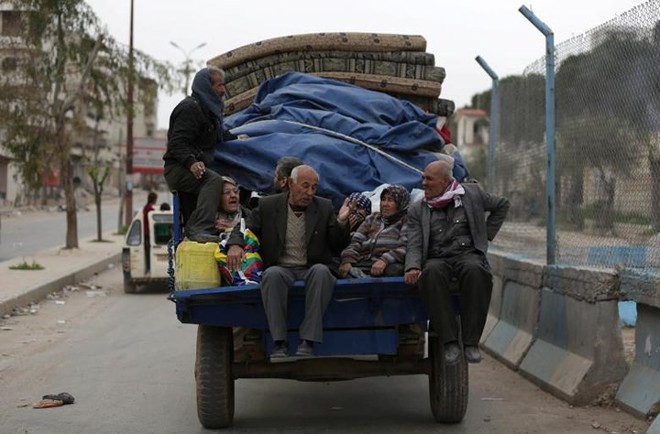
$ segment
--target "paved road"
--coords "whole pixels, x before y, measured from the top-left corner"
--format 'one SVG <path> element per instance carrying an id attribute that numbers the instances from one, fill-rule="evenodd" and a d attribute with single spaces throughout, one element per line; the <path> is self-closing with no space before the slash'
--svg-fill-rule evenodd
<path id="1" fill-rule="evenodd" d="M 116 268 L 97 276 L 91 283 L 101 286 L 105 296 L 97 290 L 89 292 L 84 288 L 61 299 L 43 301 L 36 314 L 0 320 L 0 432 L 5 433 L 204 433 L 196 417 L 194 370 L 196 326 L 179 324 L 173 306 L 162 293 L 127 295 L 121 291 L 121 272 Z M 429 408 L 427 378 L 423 376 L 363 379 L 337 383 L 308 383 L 284 380 L 237 380 L 236 385 L 236 407 L 234 432 L 342 432 L 360 432 L 408 433 L 421 432 L 476 433 L 590 433 L 599 432 L 644 433 L 647 424 L 613 408 L 573 408 L 540 390 L 506 367 L 487 357 L 482 364 L 470 367 L 470 402 L 466 417 L 462 424 L 446 426 L 434 424 Z M 45 394 L 67 392 L 76 398 L 75 404 L 51 409 L 34 409 L 30 406 Z"/>
<path id="2" fill-rule="evenodd" d="M 0 261 L 22 256 L 29 262 L 29 257 L 37 251 L 52 247 L 65 245 L 66 229 L 66 213 L 58 211 L 33 211 L 23 213 L 19 215 L 3 216 L 0 232 Z M 117 230 L 120 198 L 104 198 L 102 205 L 102 228 L 104 232 Z M 78 215 L 78 235 L 79 239 L 95 236 L 97 232 L 96 213 L 95 205 L 89 205 L 89 211 L 79 210 Z M 134 210 L 142 209 L 147 193 L 139 191 L 134 198 Z"/>

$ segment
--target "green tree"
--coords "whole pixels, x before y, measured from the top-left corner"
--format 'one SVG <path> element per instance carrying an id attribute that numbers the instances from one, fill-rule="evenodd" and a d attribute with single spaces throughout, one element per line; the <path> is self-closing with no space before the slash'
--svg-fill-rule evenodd
<path id="1" fill-rule="evenodd" d="M 657 74 L 657 63 L 652 62 L 654 49 L 650 40 L 633 29 L 611 31 L 604 34 L 602 41 L 590 51 L 569 57 L 562 62 L 557 73 L 556 89 L 557 97 L 557 124 L 558 166 L 562 168 L 560 172 L 570 186 L 566 203 L 569 220 L 578 228 L 582 227 L 582 216 L 578 209 L 583 202 L 583 193 L 585 170 L 590 168 L 598 175 L 604 196 L 599 201 L 599 225 L 604 228 L 613 227 L 614 199 L 617 178 L 631 178 L 631 173 L 639 161 L 641 144 L 647 142 L 653 130 L 647 122 L 650 107 L 657 106 L 658 88 L 653 83 L 653 76 Z"/>
<path id="2" fill-rule="evenodd" d="M 98 116 L 105 119 L 126 115 L 128 106 L 125 91 L 129 80 L 136 84 L 137 98 L 147 106 L 156 96 L 152 85 L 142 89 L 136 77 L 157 77 L 157 82 L 171 87 L 171 66 L 156 61 L 137 50 L 134 55 L 133 67 L 129 67 L 128 49 L 108 35 L 89 6 L 82 0 L 11 0 L 15 10 L 23 11 L 23 26 L 25 33 L 11 42 L 18 62 L 13 74 L 4 74 L 0 89 L 4 97 L 0 99 L 0 119 L 4 120 L 5 146 L 11 153 L 21 178 L 28 188 L 38 188 L 43 174 L 53 165 L 59 168 L 66 201 L 66 248 L 78 248 L 77 218 L 73 184 L 71 153 L 75 138 L 89 136 L 89 129 L 85 120 L 91 105 Z"/>

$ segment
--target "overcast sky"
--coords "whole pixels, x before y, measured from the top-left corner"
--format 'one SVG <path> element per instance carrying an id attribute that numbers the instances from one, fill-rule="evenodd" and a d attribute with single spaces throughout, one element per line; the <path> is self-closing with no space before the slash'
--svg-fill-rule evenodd
<path id="1" fill-rule="evenodd" d="M 468 103 L 472 95 L 490 88 L 491 79 L 474 59 L 479 54 L 501 78 L 521 73 L 526 66 L 544 55 L 545 38 L 518 10 L 523 3 L 554 31 L 556 44 L 587 31 L 645 2 L 637 0 L 536 0 L 530 4 L 515 0 L 331 0 L 327 1 L 271 0 L 134 0 L 134 47 L 158 59 L 180 64 L 185 58 L 183 52 L 171 46 L 171 40 L 187 51 L 203 43 L 207 45 L 191 53 L 200 68 L 206 60 L 241 46 L 266 39 L 294 34 L 328 32 L 365 32 L 421 35 L 427 39 L 427 52 L 434 54 L 436 65 L 444 67 L 447 73 L 441 97 L 453 100 L 458 108 Z M 128 45 L 129 35 L 130 0 L 87 0 L 112 35 Z M 161 92 L 158 114 L 159 128 L 167 128 L 169 114 L 184 94 L 167 95 Z"/>

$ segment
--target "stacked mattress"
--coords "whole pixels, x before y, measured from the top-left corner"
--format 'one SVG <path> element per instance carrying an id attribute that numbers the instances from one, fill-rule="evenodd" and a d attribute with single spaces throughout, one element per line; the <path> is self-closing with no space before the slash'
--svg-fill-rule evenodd
<path id="1" fill-rule="evenodd" d="M 354 84 L 367 89 L 378 91 L 413 102 L 424 110 L 447 118 L 453 113 L 454 105 L 452 101 L 439 98 L 446 69 L 435 65 L 434 55 L 426 52 L 426 41 L 422 36 L 366 33 L 319 33 L 295 35 L 271 39 L 247 45 L 220 55 L 208 61 L 207 65 L 222 68 L 226 73 L 225 113 L 228 115 L 244 109 L 252 103 L 260 85 L 265 81 L 289 72 L 297 71 Z"/>

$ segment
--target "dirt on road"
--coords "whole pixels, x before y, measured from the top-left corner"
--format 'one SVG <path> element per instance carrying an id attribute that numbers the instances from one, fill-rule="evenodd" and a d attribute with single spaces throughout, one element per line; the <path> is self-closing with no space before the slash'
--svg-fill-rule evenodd
<path id="1" fill-rule="evenodd" d="M 41 399 L 41 394 L 72 392 L 67 390 L 41 390 L 38 394 L 30 391 L 40 390 L 40 385 L 57 371 L 58 359 L 37 366 L 31 359 L 35 358 L 42 359 L 58 347 L 85 345 L 77 335 L 76 330 L 83 329 L 93 323 L 99 314 L 127 297 L 140 297 L 140 295 L 127 295 L 122 292 L 120 270 L 116 267 L 85 283 L 56 294 L 38 304 L 26 309 L 21 315 L 0 319 L 0 391 L 0 407 L 8 411 L 57 411 L 26 408 Z M 530 433 L 563 432 L 586 433 L 593 432 L 622 433 L 645 433 L 649 425 L 612 405 L 602 406 L 573 407 L 543 391 L 503 365 L 486 356 L 482 364 L 470 366 L 470 402 L 468 412 L 470 420 L 456 426 L 438 428 L 452 432 L 503 432 Z"/>

